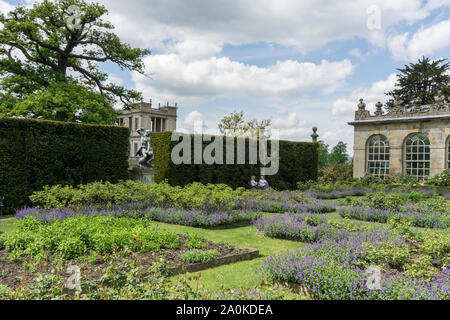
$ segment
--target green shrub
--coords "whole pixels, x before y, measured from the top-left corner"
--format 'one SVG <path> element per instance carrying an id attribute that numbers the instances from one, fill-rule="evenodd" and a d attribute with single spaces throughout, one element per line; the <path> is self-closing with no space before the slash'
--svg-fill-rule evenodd
<path id="1" fill-rule="evenodd" d="M 29 197 L 33 191 L 39 190 L 48 185 L 56 185 L 73 186 L 101 180 L 115 182 L 128 178 L 129 130 L 121 127 L 80 124 L 5 118 L 0 118 L 0 196 L 4 196 L 5 214 L 12 214 L 14 210 L 30 204 Z M 59 195 L 54 194 L 56 201 L 60 202 Z M 50 202 L 55 198 L 46 200 Z M 70 192 L 70 188 L 64 191 Z"/>
<path id="2" fill-rule="evenodd" d="M 397 211 L 401 210 L 401 207 L 403 203 L 402 199 L 400 195 L 396 193 L 392 193 L 376 192 L 377 193 L 368 194 L 367 197 L 369 204 L 369 206 L 374 208 L 381 209 L 388 209 Z"/>
<path id="3" fill-rule="evenodd" d="M 168 249 L 177 249 L 180 245 L 180 240 L 178 234 L 157 230 L 151 227 L 151 221 L 126 218 L 96 216 L 92 217 L 77 216 L 61 222 L 57 221 L 50 223 L 37 223 L 35 218 L 29 217 L 19 221 L 19 228 L 13 233 L 5 236 L 4 247 L 15 260 L 24 255 L 28 255 L 39 261 L 46 252 L 55 254 L 63 259 L 76 259 L 86 254 L 90 250 L 103 255 L 116 251 L 149 252 L 157 251 L 161 248 Z"/>
<path id="4" fill-rule="evenodd" d="M 215 258 L 220 256 L 220 253 L 216 250 L 210 250 L 206 251 L 198 250 L 193 250 L 184 253 L 180 255 L 180 259 L 190 264 L 201 263 L 209 262 L 214 260 Z"/>
<path id="5" fill-rule="evenodd" d="M 83 255 L 86 251 L 87 247 L 83 241 L 77 238 L 70 238 L 63 240 L 59 245 L 56 251 L 62 258 L 70 260 L 70 259 L 74 259 L 78 257 Z"/>
<path id="6" fill-rule="evenodd" d="M 448 169 L 443 172 L 430 179 L 426 180 L 426 184 L 430 185 L 439 186 L 450 186 L 450 169 Z"/>
<path id="7" fill-rule="evenodd" d="M 423 201 L 419 204 L 419 208 L 423 211 L 427 213 L 440 214 L 445 215 L 449 214 L 450 210 L 450 203 L 443 198 L 438 196 L 434 196 L 434 197 L 425 201 Z"/>
<path id="8" fill-rule="evenodd" d="M 204 185 L 200 183 L 193 183 L 184 187 L 175 186 L 173 187 L 166 182 L 157 184 L 146 184 L 130 181 L 126 181 L 115 184 L 96 182 L 85 185 L 81 185 L 77 188 L 58 186 L 46 187 L 41 191 L 34 192 L 30 197 L 34 205 L 40 207 L 47 209 L 77 206 L 76 207 L 92 206 L 105 207 L 136 202 L 140 202 L 142 206 L 174 207 L 182 209 L 201 209 L 208 212 L 215 211 L 231 211 L 234 206 L 234 200 L 238 200 L 242 199 L 242 189 L 234 190 L 228 186 L 223 184 L 213 185 L 212 184 Z"/>
<path id="9" fill-rule="evenodd" d="M 187 240 L 185 243 L 185 244 L 188 248 L 197 249 L 202 249 L 207 247 L 207 245 L 202 237 L 196 233 L 189 233 L 188 236 Z"/>

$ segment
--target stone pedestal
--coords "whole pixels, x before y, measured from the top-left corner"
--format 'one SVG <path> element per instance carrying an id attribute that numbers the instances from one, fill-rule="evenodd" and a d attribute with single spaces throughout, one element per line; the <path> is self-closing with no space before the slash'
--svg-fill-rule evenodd
<path id="1" fill-rule="evenodd" d="M 157 172 L 158 171 L 153 168 L 133 168 L 131 171 L 131 176 L 133 180 L 139 182 L 148 184 L 155 183 L 155 176 Z"/>

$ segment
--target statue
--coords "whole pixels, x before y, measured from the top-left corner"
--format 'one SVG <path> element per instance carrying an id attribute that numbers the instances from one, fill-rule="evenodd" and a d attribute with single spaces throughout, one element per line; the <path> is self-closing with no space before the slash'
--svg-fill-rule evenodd
<path id="1" fill-rule="evenodd" d="M 360 99 L 360 103 L 358 105 L 358 109 L 355 114 L 355 119 L 358 120 L 364 120 L 370 118 L 370 113 L 367 109 L 366 111 L 366 104 L 364 101 L 364 99 Z"/>
<path id="2" fill-rule="evenodd" d="M 152 168 L 154 167 L 150 164 L 154 159 L 154 153 L 152 147 L 151 149 L 150 140 L 150 133 L 151 133 L 148 129 L 145 133 L 143 129 L 138 129 L 137 132 L 141 137 L 141 147 L 135 155 L 140 157 L 139 162 L 139 163 L 140 168 Z"/>
<path id="3" fill-rule="evenodd" d="M 358 105 L 358 110 L 361 111 L 365 111 L 366 109 L 366 104 L 364 103 L 364 99 L 360 99 L 360 103 Z"/>

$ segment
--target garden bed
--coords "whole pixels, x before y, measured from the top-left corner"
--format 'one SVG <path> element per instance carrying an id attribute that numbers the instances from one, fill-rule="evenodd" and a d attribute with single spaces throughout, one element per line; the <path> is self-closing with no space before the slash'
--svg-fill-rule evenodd
<path id="1" fill-rule="evenodd" d="M 108 267 L 112 261 L 120 262 L 130 258 L 131 255 L 113 255 L 97 256 L 91 261 L 82 258 L 74 260 L 66 260 L 60 265 L 54 265 L 52 257 L 47 261 L 35 262 L 29 257 L 25 256 L 20 258 L 14 262 L 10 261 L 10 253 L 3 250 L 0 253 L 0 283 L 11 288 L 16 288 L 32 281 L 39 275 L 55 273 L 63 277 L 68 278 L 69 276 L 66 271 L 69 266 L 78 266 L 81 270 L 82 283 L 89 281 L 98 281 L 102 275 L 104 269 Z M 180 246 L 175 249 L 167 249 L 158 251 L 142 253 L 132 253 L 133 258 L 139 267 L 150 268 L 154 262 L 158 262 L 163 258 L 167 264 L 169 273 L 173 275 L 189 272 L 195 272 L 235 262 L 256 259 L 259 255 L 259 251 L 252 249 L 243 249 L 233 246 L 225 244 L 221 244 L 203 240 L 206 246 L 200 250 L 205 252 L 213 250 L 217 251 L 220 255 L 210 261 L 206 262 L 191 264 L 184 261 L 179 257 L 183 254 L 193 250 L 185 244 L 189 238 L 185 235 L 178 235 L 180 239 Z"/>

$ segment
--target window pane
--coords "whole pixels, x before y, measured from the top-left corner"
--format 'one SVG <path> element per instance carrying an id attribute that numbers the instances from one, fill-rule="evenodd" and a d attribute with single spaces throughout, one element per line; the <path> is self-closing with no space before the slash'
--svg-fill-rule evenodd
<path id="1" fill-rule="evenodd" d="M 408 138 L 405 144 L 404 152 L 405 162 L 405 168 L 406 174 L 415 177 L 419 180 L 424 178 L 429 175 L 430 161 L 430 153 L 431 149 L 430 144 L 428 137 L 422 134 L 417 134 Z"/>
<path id="2" fill-rule="evenodd" d="M 390 158 L 389 154 L 390 150 L 389 146 L 389 142 L 385 136 L 379 135 L 373 137 L 368 141 L 367 154 L 367 169 L 368 173 L 375 175 L 381 178 L 383 178 L 390 173 L 386 168 L 389 168 L 389 162 Z"/>

